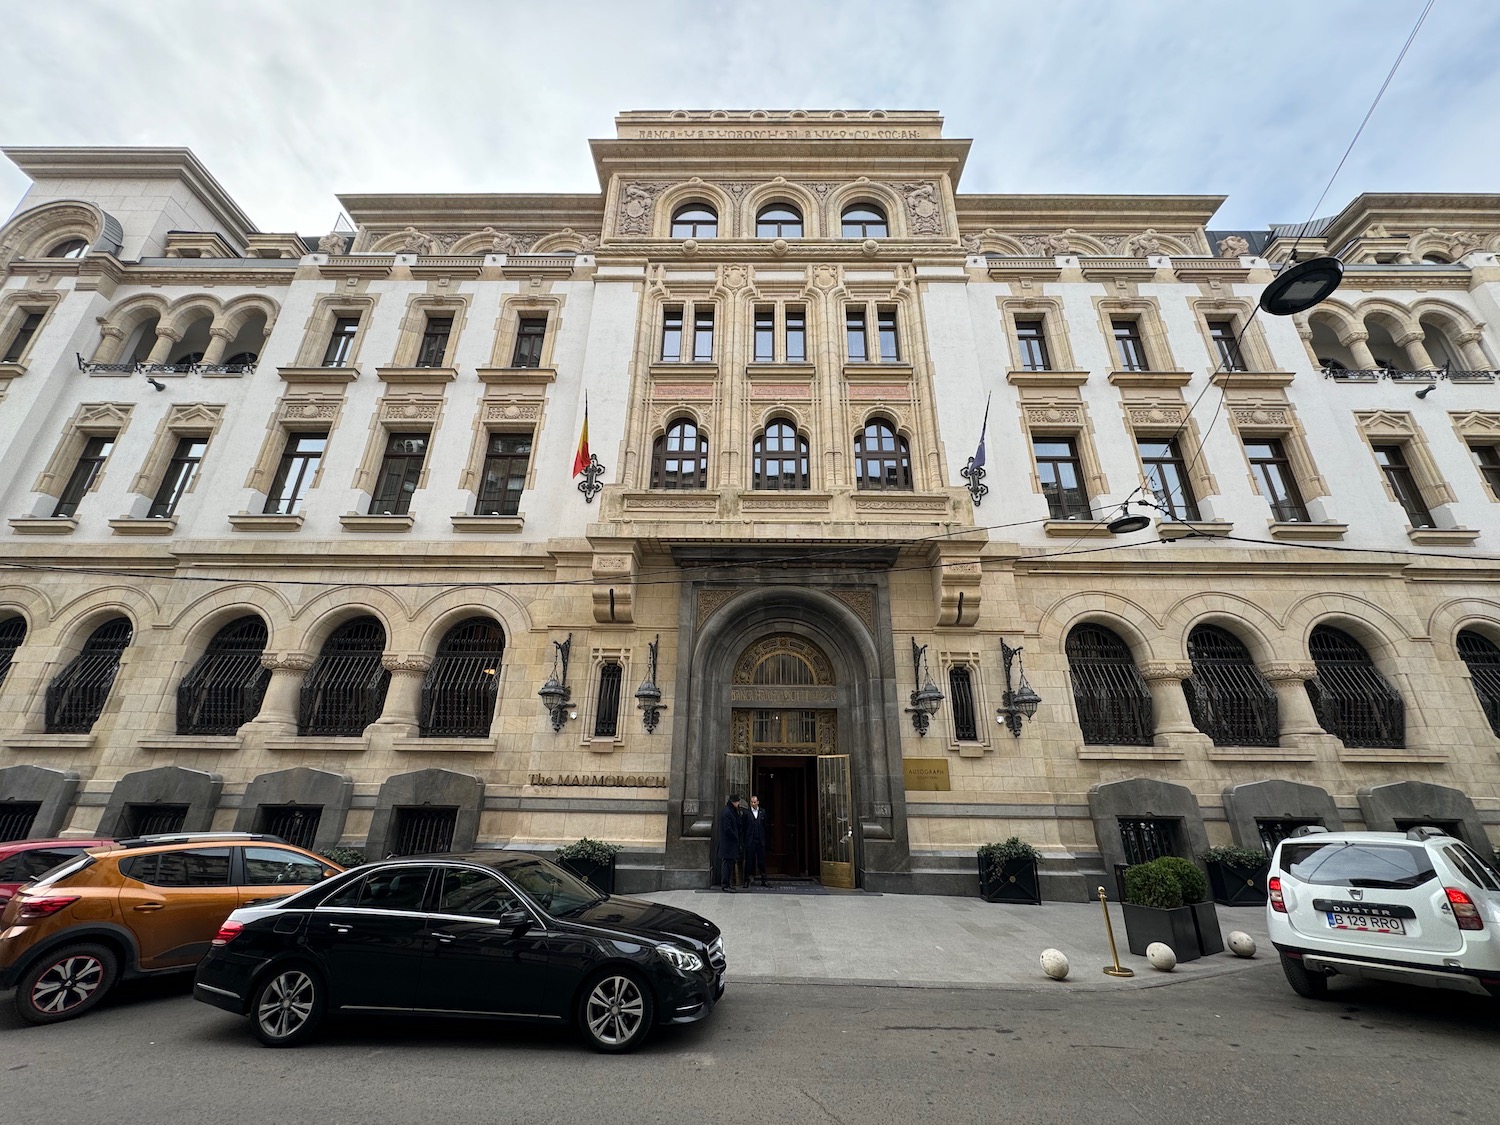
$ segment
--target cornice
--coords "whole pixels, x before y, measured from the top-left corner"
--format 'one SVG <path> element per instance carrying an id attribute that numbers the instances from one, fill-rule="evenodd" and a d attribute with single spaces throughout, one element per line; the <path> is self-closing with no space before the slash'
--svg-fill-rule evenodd
<path id="1" fill-rule="evenodd" d="M 336 196 L 353 221 L 360 225 L 398 230 L 410 225 L 424 230 L 430 227 L 471 227 L 476 231 L 490 225 L 499 230 L 534 227 L 549 234 L 567 226 L 580 231 L 598 231 L 604 223 L 604 196 L 600 194 L 341 194 Z"/>
<path id="2" fill-rule="evenodd" d="M 964 229 L 990 227 L 1048 232 L 1072 227 L 1086 234 L 1092 227 L 1113 229 L 1123 225 L 1163 229 L 1168 226 L 1205 226 L 1228 197 L 1191 195 L 1026 195 L 957 194 L 955 198 L 958 225 Z"/>

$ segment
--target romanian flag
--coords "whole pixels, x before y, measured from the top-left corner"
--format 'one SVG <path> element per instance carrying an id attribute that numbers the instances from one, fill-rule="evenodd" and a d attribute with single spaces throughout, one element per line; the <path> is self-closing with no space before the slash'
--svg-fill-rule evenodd
<path id="1" fill-rule="evenodd" d="M 576 477 L 581 474 L 590 462 L 591 458 L 589 447 L 588 426 L 588 405 L 585 397 L 585 411 L 581 435 L 573 466 L 572 475 Z"/>

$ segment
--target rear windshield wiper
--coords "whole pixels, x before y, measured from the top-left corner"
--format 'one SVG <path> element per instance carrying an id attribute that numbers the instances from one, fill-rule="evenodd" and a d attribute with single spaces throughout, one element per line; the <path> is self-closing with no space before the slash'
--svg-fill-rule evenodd
<path id="1" fill-rule="evenodd" d="M 1400 879 L 1392 880 L 1373 878 L 1352 878 L 1348 880 L 1350 886 L 1377 889 L 1411 889 L 1422 884 L 1434 876 L 1436 872 L 1429 872 Z"/>

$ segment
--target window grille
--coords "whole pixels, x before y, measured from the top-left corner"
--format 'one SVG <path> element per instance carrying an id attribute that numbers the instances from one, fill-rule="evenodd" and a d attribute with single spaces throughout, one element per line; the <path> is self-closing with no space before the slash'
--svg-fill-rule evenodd
<path id="1" fill-rule="evenodd" d="M 279 837 L 291 845 L 311 850 L 316 837 L 323 809 L 321 805 L 285 805 L 281 806 L 262 806 L 260 810 L 259 827 L 255 831 Z"/>
<path id="2" fill-rule="evenodd" d="M 206 651 L 180 683 L 177 695 L 177 733 L 181 735 L 231 735 L 258 714 L 271 673 L 259 663 L 267 641 L 267 627 L 259 616 L 248 615 L 234 620 L 218 631 L 210 641 Z"/>
<path id="3" fill-rule="evenodd" d="M 914 489 L 908 442 L 885 421 L 876 420 L 868 423 L 855 437 L 855 472 L 857 488 L 865 490 L 885 490 L 908 491 Z"/>
<path id="4" fill-rule="evenodd" d="M 959 665 L 949 669 L 950 698 L 953 718 L 955 739 L 959 741 L 978 741 L 978 734 L 973 686 L 971 670 L 967 666 Z"/>
<path id="5" fill-rule="evenodd" d="M 1183 688 L 1193 720 L 1198 729 L 1212 738 L 1216 746 L 1276 746 L 1279 741 L 1279 716 L 1275 691 L 1256 667 L 1243 643 L 1227 630 L 1211 625 L 1200 625 L 1189 633 L 1187 647 L 1194 674 L 1183 682 Z"/>
<path id="6" fill-rule="evenodd" d="M 595 714 L 594 737 L 615 737 L 618 732 L 619 709 L 623 669 L 619 663 L 611 661 L 600 665 L 599 691 Z"/>
<path id="7" fill-rule="evenodd" d="M 36 817 L 40 810 L 40 802 L 26 802 L 6 801 L 0 803 L 0 842 L 22 840 L 29 836 Z"/>
<path id="8" fill-rule="evenodd" d="M 1326 731 L 1340 738 L 1347 747 L 1400 748 L 1405 746 L 1404 704 L 1400 696 L 1376 668 L 1365 649 L 1351 635 L 1330 626 L 1320 625 L 1313 630 L 1309 640 L 1310 653 L 1317 667 L 1317 676 L 1305 684 L 1320 723 Z"/>
<path id="9" fill-rule="evenodd" d="M 1322 825 L 1322 821 L 1315 818 L 1257 818 L 1256 823 L 1260 841 L 1268 855 L 1282 841 L 1291 837 L 1296 830 L 1307 825 Z"/>
<path id="10" fill-rule="evenodd" d="M 15 653 L 25 639 L 27 628 L 23 618 L 17 616 L 0 621 L 0 685 L 2 685 L 8 674 Z"/>
<path id="11" fill-rule="evenodd" d="M 118 669 L 121 654 L 131 641 L 134 629 L 126 618 L 115 618 L 98 627 L 85 642 L 81 651 L 53 680 L 46 692 L 46 733 L 88 733 L 103 710 Z"/>
<path id="12" fill-rule="evenodd" d="M 384 629 L 375 618 L 366 616 L 344 623 L 329 637 L 303 681 L 299 717 L 299 735 L 357 737 L 379 717 L 383 708 L 390 677 L 381 660 L 386 638 Z"/>
<path id="13" fill-rule="evenodd" d="M 451 852 L 458 812 L 458 807 L 424 807 L 398 807 L 392 810 L 394 827 L 391 837 L 393 844 L 391 855 L 402 856 Z"/>
<path id="14" fill-rule="evenodd" d="M 500 626 L 490 618 L 474 617 L 463 621 L 444 635 L 422 685 L 419 733 L 421 737 L 485 738 L 489 735 L 497 698 L 505 636 Z"/>
<path id="15" fill-rule="evenodd" d="M 701 489 L 707 486 L 708 439 L 693 422 L 684 419 L 673 422 L 664 434 L 658 436 L 653 444 L 651 487 L 657 489 Z"/>
<path id="16" fill-rule="evenodd" d="M 1457 639 L 1458 652 L 1468 668 L 1475 692 L 1494 733 L 1500 737 L 1500 647 L 1488 638 L 1473 630 L 1459 631 Z"/>
<path id="17" fill-rule="evenodd" d="M 1154 728 L 1151 695 L 1126 644 L 1117 634 L 1101 626 L 1086 623 L 1075 627 L 1069 634 L 1066 645 L 1074 696 L 1084 743 L 1091 745 L 1152 745 Z"/>
<path id="18" fill-rule="evenodd" d="M 768 424 L 765 431 L 755 439 L 753 450 L 753 488 L 764 490 L 801 490 L 809 488 L 809 446 L 807 440 L 797 432 L 791 423 L 782 418 Z"/>
<path id="19" fill-rule="evenodd" d="M 127 804 L 124 809 L 123 824 L 123 836 L 130 837 L 181 832 L 190 806 L 183 804 L 153 804 Z"/>
<path id="20" fill-rule="evenodd" d="M 1175 820 L 1163 818 L 1131 818 L 1119 817 L 1118 823 L 1126 864 L 1131 865 L 1143 863 L 1167 856 L 1177 855 L 1176 841 L 1178 826 Z"/>

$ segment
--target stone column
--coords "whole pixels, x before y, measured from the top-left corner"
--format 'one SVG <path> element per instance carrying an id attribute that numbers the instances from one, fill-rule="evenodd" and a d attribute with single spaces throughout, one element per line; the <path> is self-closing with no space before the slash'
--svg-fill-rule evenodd
<path id="1" fill-rule="evenodd" d="M 1490 364 L 1479 342 L 1483 333 L 1477 330 L 1472 330 L 1456 337 L 1455 342 L 1460 349 L 1466 367 L 1471 370 L 1483 370 L 1490 369 Z"/>
<path id="2" fill-rule="evenodd" d="M 168 363 L 173 346 L 181 340 L 181 333 L 171 327 L 159 326 L 157 330 L 157 339 L 145 362 L 149 364 L 159 365 Z"/>
<path id="3" fill-rule="evenodd" d="M 1373 355 L 1368 346 L 1368 333 L 1360 329 L 1350 332 L 1345 336 L 1340 337 L 1340 343 L 1349 349 L 1355 361 L 1356 368 L 1360 370 L 1374 370 L 1377 366 Z"/>
<path id="4" fill-rule="evenodd" d="M 315 658 L 302 653 L 275 653 L 267 652 L 262 654 L 260 664 L 272 672 L 259 714 L 249 725 L 270 737 L 293 737 L 297 733 L 303 680 Z"/>
<path id="5" fill-rule="evenodd" d="M 382 666 L 392 674 L 382 713 L 375 725 L 396 737 L 416 737 L 419 732 L 419 715 L 421 703 L 421 689 L 426 674 L 432 663 L 431 656 L 387 654 L 382 656 Z"/>
<path id="6" fill-rule="evenodd" d="M 1413 371 L 1427 371 L 1437 369 L 1425 347 L 1424 336 L 1421 330 L 1414 330 L 1394 340 L 1396 344 L 1406 350 L 1408 360 Z"/>
<path id="7" fill-rule="evenodd" d="M 1154 744 L 1161 748 L 1184 749 L 1192 747 L 1208 748 L 1213 741 L 1195 727 L 1181 682 L 1193 674 L 1191 663 L 1183 661 L 1148 661 L 1140 665 L 1139 669 L 1151 692 L 1155 722 Z"/>
<path id="8" fill-rule="evenodd" d="M 111 324 L 107 324 L 100 327 L 101 343 L 95 354 L 94 362 L 105 363 L 122 362 L 126 357 L 121 355 L 126 335 L 121 327 Z"/>
<path id="9" fill-rule="evenodd" d="M 227 329 L 216 325 L 209 330 L 210 339 L 203 356 L 201 363 L 206 366 L 220 363 L 235 334 Z"/>
<path id="10" fill-rule="evenodd" d="M 1310 661 L 1296 661 L 1263 665 L 1261 670 L 1276 692 L 1280 730 L 1280 745 L 1284 748 L 1326 753 L 1326 757 L 1335 757 L 1339 740 L 1322 729 L 1306 689 L 1306 682 L 1316 677 L 1316 665 Z"/>

